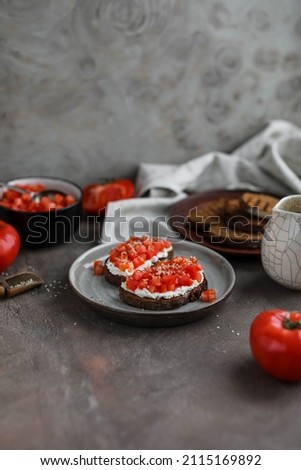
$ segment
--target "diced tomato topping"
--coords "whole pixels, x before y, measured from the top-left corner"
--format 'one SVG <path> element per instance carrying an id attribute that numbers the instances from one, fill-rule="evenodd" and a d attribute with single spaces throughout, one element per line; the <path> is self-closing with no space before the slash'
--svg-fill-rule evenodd
<path id="1" fill-rule="evenodd" d="M 135 291 L 134 290 L 136 289 L 137 283 L 133 277 L 131 276 L 132 277 L 127 280 L 127 285 L 128 289 Z"/>
<path id="2" fill-rule="evenodd" d="M 199 265 L 195 259 L 183 257 L 176 257 L 175 259 L 160 261 L 150 267 L 140 271 L 138 270 L 132 275 L 125 280 L 127 289 L 134 291 L 138 289 L 146 289 L 152 293 L 164 293 L 174 291 L 179 287 L 188 287 L 193 285 L 194 281 L 201 282 L 203 278 L 201 265 Z"/>
<path id="3" fill-rule="evenodd" d="M 167 290 L 167 285 L 163 284 L 160 286 L 159 292 L 162 293 L 166 293 L 168 289 Z"/>
<path id="4" fill-rule="evenodd" d="M 180 285 L 185 286 L 190 286 L 192 283 L 192 281 L 189 275 L 189 274 L 184 273 L 180 275 Z"/>
<path id="5" fill-rule="evenodd" d="M 118 267 L 119 267 L 120 270 L 124 272 L 124 271 L 129 270 L 127 271 L 131 272 L 133 271 L 135 267 L 133 262 L 129 261 L 124 261 L 126 262 L 120 262 Z"/>
<path id="6" fill-rule="evenodd" d="M 156 275 L 158 276 L 152 276 L 154 277 L 150 278 L 150 283 L 149 281 L 150 286 L 152 286 L 157 287 L 161 285 L 161 280 L 160 276 Z"/>
<path id="7" fill-rule="evenodd" d="M 188 266 L 187 265 L 186 272 L 188 275 L 189 273 L 189 276 L 193 278 L 198 271 L 198 268 L 196 264 L 192 264 Z"/>
<path id="8" fill-rule="evenodd" d="M 206 302 L 211 302 L 215 300 L 216 298 L 216 291 L 213 289 L 208 289 L 202 292 L 200 297 L 201 301 Z"/>
<path id="9" fill-rule="evenodd" d="M 133 264 L 135 269 L 137 268 L 142 264 L 138 258 L 139 257 L 137 257 L 133 259 Z"/>
<path id="10" fill-rule="evenodd" d="M 135 280 L 135 281 L 139 281 L 142 277 L 143 276 L 143 272 L 139 270 L 136 270 L 133 275 L 133 276 Z"/>
<path id="11" fill-rule="evenodd" d="M 136 248 L 136 251 L 138 254 L 145 253 L 147 250 L 146 246 L 142 244 L 140 245 L 138 244 Z"/>
<path id="12" fill-rule="evenodd" d="M 93 264 L 93 267 L 95 275 L 102 276 L 104 273 L 104 266 L 102 261 L 100 260 L 95 260 Z"/>
<path id="13" fill-rule="evenodd" d="M 23 211 L 34 212 L 43 211 L 47 211 L 55 209 L 61 209 L 69 206 L 75 203 L 75 198 L 71 195 L 64 195 L 57 193 L 53 197 L 47 196 L 42 197 L 40 201 L 32 200 L 31 194 L 22 194 L 16 191 L 9 189 L 4 192 L 0 205 L 14 210 Z M 19 184 L 15 184 L 20 188 L 32 192 L 36 193 L 42 191 L 46 189 L 43 184 L 27 184 L 23 185 Z"/>
<path id="14" fill-rule="evenodd" d="M 142 289 L 147 288 L 148 284 L 148 280 L 146 279 L 141 279 L 141 280 L 138 285 L 139 285 L 139 288 Z"/>
<path id="15" fill-rule="evenodd" d="M 155 286 L 151 285 L 149 285 L 148 288 L 149 292 L 154 293 L 156 289 Z"/>
<path id="16" fill-rule="evenodd" d="M 131 272 L 132 270 L 137 269 L 144 264 L 147 260 L 151 259 L 159 253 L 171 248 L 171 242 L 161 239 L 152 239 L 151 237 L 143 236 L 141 237 L 132 237 L 128 240 L 118 245 L 111 250 L 109 258 L 114 265 L 122 271 L 127 271 Z"/>

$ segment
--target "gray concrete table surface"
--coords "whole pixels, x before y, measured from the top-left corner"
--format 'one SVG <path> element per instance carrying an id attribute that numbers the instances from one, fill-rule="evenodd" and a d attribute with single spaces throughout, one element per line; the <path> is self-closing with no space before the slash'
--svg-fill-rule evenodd
<path id="1" fill-rule="evenodd" d="M 93 246 L 93 242 L 84 244 L 74 243 L 39 249 L 23 249 L 9 272 L 13 273 L 22 270 L 34 270 L 44 278 L 44 285 L 19 296 L 1 301 L 0 330 L 0 449 L 263 449 L 301 449 L 301 415 L 300 402 L 301 384 L 290 384 L 277 381 L 263 372 L 252 358 L 248 341 L 250 324 L 259 311 L 272 307 L 295 309 L 300 308 L 300 292 L 290 291 L 274 283 L 262 269 L 260 258 L 230 259 L 237 276 L 235 288 L 227 301 L 212 311 L 200 321 L 179 327 L 159 329 L 136 328 L 108 321 L 77 297 L 68 283 L 68 272 L 71 264 L 79 255 Z"/>

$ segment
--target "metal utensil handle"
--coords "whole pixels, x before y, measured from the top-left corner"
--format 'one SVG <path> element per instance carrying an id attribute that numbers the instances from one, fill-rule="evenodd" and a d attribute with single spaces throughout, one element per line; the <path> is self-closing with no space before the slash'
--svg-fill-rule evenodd
<path id="1" fill-rule="evenodd" d="M 23 194 L 31 194 L 31 192 L 22 188 L 6 183 L 0 182 L 0 187 L 10 189 Z"/>

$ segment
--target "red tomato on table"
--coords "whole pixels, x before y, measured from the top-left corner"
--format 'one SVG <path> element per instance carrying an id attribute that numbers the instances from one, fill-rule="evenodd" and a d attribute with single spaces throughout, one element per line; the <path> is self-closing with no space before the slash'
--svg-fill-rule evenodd
<path id="1" fill-rule="evenodd" d="M 124 199 L 132 198 L 134 195 L 134 185 L 132 181 L 127 179 L 121 179 L 115 180 L 105 183 L 94 183 L 87 186 L 83 188 L 82 206 L 84 210 L 87 214 L 98 215 L 99 212 L 103 214 L 106 207 L 109 202 Z"/>
<path id="2" fill-rule="evenodd" d="M 14 227 L 4 221 L 0 220 L 0 272 L 5 271 L 14 261 L 18 254 L 20 247 L 20 237 L 18 233 Z"/>
<path id="3" fill-rule="evenodd" d="M 260 366 L 269 374 L 279 379 L 287 381 L 296 381 L 301 380 L 301 312 L 291 312 L 280 309 L 274 309 L 262 312 L 257 315 L 252 323 L 250 331 L 250 344 L 253 355 Z"/>

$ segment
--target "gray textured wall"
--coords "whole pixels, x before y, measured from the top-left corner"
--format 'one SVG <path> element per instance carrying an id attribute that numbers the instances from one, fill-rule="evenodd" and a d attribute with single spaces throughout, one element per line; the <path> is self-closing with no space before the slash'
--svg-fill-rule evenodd
<path id="1" fill-rule="evenodd" d="M 295 0 L 7 0 L 0 0 L 0 33 L 1 37 L 0 90 L 1 111 L 0 166 L 1 179 L 39 173 L 65 176 L 83 184 L 101 175 L 120 176 L 134 170 L 140 161 L 157 162 L 180 162 L 213 149 L 228 150 L 271 118 L 285 118 L 301 126 L 301 0 Z"/>

